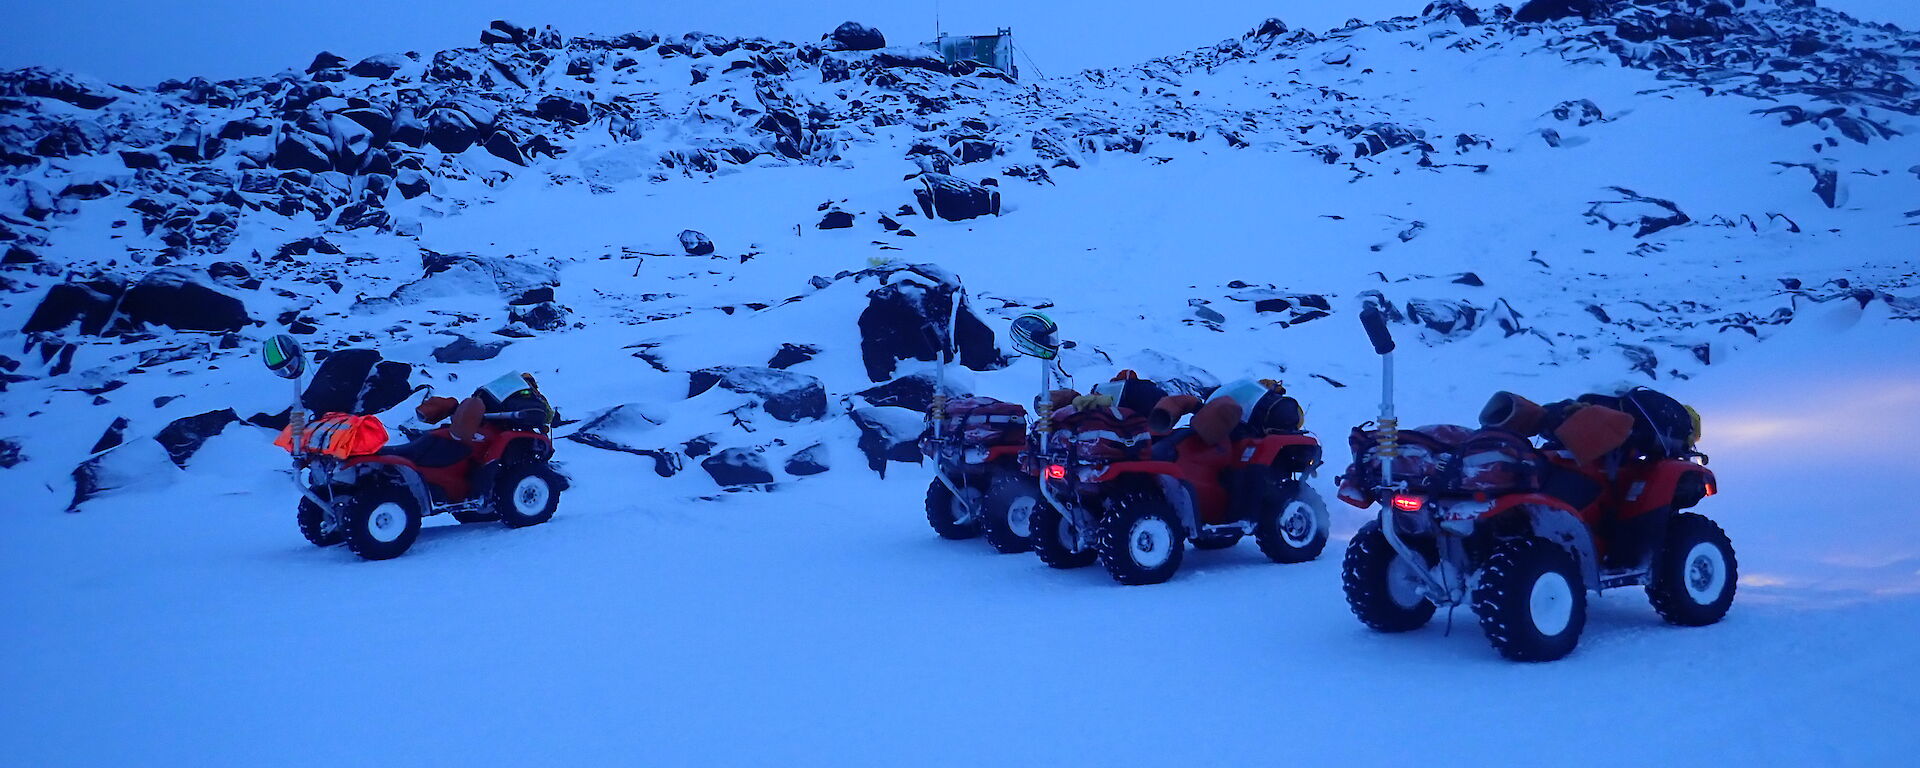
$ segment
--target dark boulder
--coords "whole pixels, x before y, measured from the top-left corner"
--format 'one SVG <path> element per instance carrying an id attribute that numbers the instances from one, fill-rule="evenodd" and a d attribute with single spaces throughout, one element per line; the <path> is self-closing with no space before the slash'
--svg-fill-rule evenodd
<path id="1" fill-rule="evenodd" d="M 1528 0 L 1514 13 L 1513 20 L 1520 23 L 1534 23 L 1554 20 L 1577 16 L 1586 17 L 1592 15 L 1596 9 L 1595 0 Z"/>
<path id="2" fill-rule="evenodd" d="M 567 311 L 552 300 L 525 305 L 518 305 L 510 307 L 509 322 L 521 324 L 536 331 L 555 331 L 566 327 Z"/>
<path id="3" fill-rule="evenodd" d="M 854 216 L 846 211 L 833 210 L 827 212 L 817 224 L 817 228 L 823 230 L 851 228 L 854 222 Z"/>
<path id="4" fill-rule="evenodd" d="M 90 452 L 93 456 L 79 464 L 73 471 L 74 493 L 67 512 L 78 512 L 82 504 L 91 499 L 108 486 L 104 480 L 103 461 L 106 457 L 101 453 L 121 446 L 125 441 L 130 422 L 124 417 L 116 417 L 95 444 Z"/>
<path id="5" fill-rule="evenodd" d="M 100 109 L 120 98 L 111 87 L 64 72 L 38 67 L 30 67 L 0 74 L 0 94 L 11 92 L 26 96 L 54 99 L 84 109 Z"/>
<path id="6" fill-rule="evenodd" d="M 348 68 L 348 72 L 353 75 L 364 77 L 383 79 L 389 78 L 401 69 L 407 61 L 406 57 L 395 54 L 378 54 L 364 59 Z"/>
<path id="7" fill-rule="evenodd" d="M 886 41 L 881 31 L 852 21 L 848 21 L 840 25 L 831 33 L 830 38 L 840 50 L 855 51 L 875 50 L 886 47 Z"/>
<path id="8" fill-rule="evenodd" d="M 930 218 L 937 217 L 950 221 L 960 221 L 986 215 L 999 215 L 1001 208 L 1000 191 L 948 175 L 933 173 L 921 175 L 922 185 L 913 192 L 922 213 Z"/>
<path id="9" fill-rule="evenodd" d="M 588 104 L 567 95 L 551 94 L 541 98 L 536 106 L 535 115 L 541 118 L 576 125 L 585 124 L 591 120 L 591 113 Z"/>
<path id="10" fill-rule="evenodd" d="M 305 71 L 309 75 L 325 71 L 343 68 L 346 64 L 345 58 L 331 52 L 323 51 L 316 55 Z"/>
<path id="11" fill-rule="evenodd" d="M 337 351 L 317 353 L 319 364 L 302 396 L 302 402 L 308 410 L 318 413 L 337 412 L 359 414 L 371 414 L 386 411 L 404 401 L 411 393 L 411 365 L 383 359 L 378 351 L 370 349 L 347 349 Z"/>
<path id="12" fill-rule="evenodd" d="M 272 159 L 272 167 L 284 170 L 304 170 L 317 173 L 334 170 L 334 162 L 332 158 L 333 141 L 331 137 L 302 130 L 290 129 L 282 133 L 275 147 Z"/>
<path id="13" fill-rule="evenodd" d="M 162 325 L 178 330 L 213 331 L 229 332 L 238 330 L 252 321 L 243 302 L 237 298 L 224 294 L 200 282 L 195 274 L 184 269 L 162 269 L 151 273 L 127 290 L 120 304 L 120 313 L 137 327 L 143 325 Z"/>
<path id="14" fill-rule="evenodd" d="M 24 462 L 27 458 L 18 439 L 10 438 L 0 438 L 0 469 L 9 469 Z M 793 474 L 813 474 L 793 471 L 794 461 L 800 457 L 796 455 L 795 459 L 790 459 L 788 463 L 788 471 Z M 819 471 L 824 471 L 824 467 Z"/>
<path id="15" fill-rule="evenodd" d="M 677 237 L 686 254 L 694 256 L 704 256 L 714 254 L 715 246 L 706 234 L 693 230 L 683 230 Z"/>
<path id="16" fill-rule="evenodd" d="M 124 283 L 107 277 L 86 282 L 71 282 L 52 286 L 21 329 L 25 333 L 57 331 L 79 322 L 79 332 L 86 335 L 103 335 L 126 288 Z"/>
<path id="17" fill-rule="evenodd" d="M 922 457 L 919 447 L 919 439 L 925 428 L 925 415 L 904 408 L 890 407 L 855 408 L 850 415 L 860 434 L 856 445 L 867 458 L 869 467 L 884 477 L 887 461 L 919 463 Z"/>
<path id="18" fill-rule="evenodd" d="M 914 373 L 856 393 L 871 405 L 899 407 L 923 413 L 929 410 L 937 383 L 935 375 L 927 373 Z M 950 396 L 957 394 L 950 385 L 946 394 Z"/>
<path id="19" fill-rule="evenodd" d="M 826 414 L 827 401 L 825 387 L 816 377 L 780 369 L 755 367 L 726 367 L 722 366 L 694 371 L 690 375 L 688 397 L 698 396 L 716 386 L 755 398 L 769 415 L 780 421 L 795 422 L 822 418 Z"/>
<path id="20" fill-rule="evenodd" d="M 426 114 L 425 140 L 441 151 L 450 154 L 465 151 L 492 133 L 497 114 L 492 108 L 474 99 L 450 99 L 436 103 Z"/>
<path id="21" fill-rule="evenodd" d="M 772 357 L 767 364 L 768 368 L 784 369 L 813 359 L 820 351 L 819 347 L 812 345 L 798 345 L 790 343 L 783 343 L 781 347 Z"/>
<path id="22" fill-rule="evenodd" d="M 484 148 L 488 153 L 519 166 L 526 166 L 529 162 L 513 135 L 504 130 L 497 130 L 490 134 L 483 143 Z"/>
<path id="23" fill-rule="evenodd" d="M 992 142 L 980 139 L 968 139 L 960 142 L 958 146 L 958 161 L 963 164 L 986 161 L 990 160 L 997 154 L 997 146 Z"/>
<path id="24" fill-rule="evenodd" d="M 91 122 L 64 122 L 56 125 L 35 144 L 33 153 L 41 157 L 58 158 L 76 157 L 101 151 L 106 145 L 106 138 L 99 126 Z"/>
<path id="25" fill-rule="evenodd" d="M 929 281 L 923 273 L 902 270 L 893 274 L 912 274 L 922 278 L 896 280 L 869 292 L 869 304 L 858 320 L 863 361 L 870 381 L 881 382 L 891 379 L 896 363 L 905 359 L 933 361 L 948 337 L 949 319 L 954 317 L 955 285 L 939 277 Z M 975 370 L 991 370 L 1003 366 L 993 332 L 962 299 L 952 333 L 954 346 L 958 349 L 958 363 Z"/>
<path id="26" fill-rule="evenodd" d="M 154 170 L 163 169 L 171 165 L 168 156 L 161 152 L 153 150 L 120 150 L 119 154 L 123 163 L 128 169 L 135 170 L 150 169 Z"/>
<path id="27" fill-rule="evenodd" d="M 830 469 L 830 456 L 826 445 L 817 443 L 793 454 L 784 464 L 785 471 L 791 476 L 809 476 L 824 473 Z M 4 446 L 0 446 L 0 461 L 4 461 Z"/>
<path id="28" fill-rule="evenodd" d="M 229 408 L 176 419 L 161 430 L 155 439 L 163 447 L 174 464 L 184 469 L 188 462 L 207 440 L 222 433 L 228 425 L 240 421 L 236 412 Z"/>
<path id="29" fill-rule="evenodd" d="M 484 45 L 500 45 L 519 44 L 527 42 L 530 38 L 529 30 L 525 28 L 504 20 L 493 20 L 489 27 L 481 32 L 479 42 Z"/>
<path id="30" fill-rule="evenodd" d="M 701 465 L 718 485 L 725 487 L 759 485 L 766 485 L 775 482 L 763 452 L 757 450 L 741 448 L 730 448 L 718 452 L 701 461 Z"/>
<path id="31" fill-rule="evenodd" d="M 434 350 L 431 354 L 436 362 L 447 364 L 470 361 L 482 361 L 494 358 L 512 342 L 505 340 L 500 340 L 485 342 L 477 342 L 463 335 L 456 335 L 455 340 Z"/>

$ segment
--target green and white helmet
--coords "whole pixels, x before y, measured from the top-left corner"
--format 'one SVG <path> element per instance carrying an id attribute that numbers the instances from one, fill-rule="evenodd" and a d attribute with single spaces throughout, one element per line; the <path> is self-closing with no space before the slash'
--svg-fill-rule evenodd
<path id="1" fill-rule="evenodd" d="M 1057 357 L 1060 347 L 1059 329 L 1056 323 L 1043 313 L 1035 312 L 1022 315 L 1012 321 L 1009 332 L 1016 350 L 1022 354 L 1045 360 L 1051 360 Z"/>

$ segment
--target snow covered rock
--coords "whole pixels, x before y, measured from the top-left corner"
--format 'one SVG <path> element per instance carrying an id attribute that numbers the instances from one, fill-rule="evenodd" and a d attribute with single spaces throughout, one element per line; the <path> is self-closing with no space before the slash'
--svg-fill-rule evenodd
<path id="1" fill-rule="evenodd" d="M 188 462 L 207 440 L 222 433 L 230 425 L 240 420 L 235 411 L 229 408 L 176 419 L 171 422 L 156 435 L 155 440 L 163 447 L 174 464 L 184 470 Z"/>
<path id="2" fill-rule="evenodd" d="M 436 362 L 446 364 L 462 362 L 491 360 L 512 342 L 505 340 L 499 340 L 487 342 L 477 342 L 465 335 L 456 335 L 453 341 L 434 350 L 431 354 Z"/>
<path id="3" fill-rule="evenodd" d="M 389 78 L 402 69 L 409 61 L 406 57 L 395 54 L 377 54 L 363 59 L 347 69 L 348 73 L 356 76 L 383 79 Z"/>
<path id="4" fill-rule="evenodd" d="M 667 420 L 664 415 L 656 415 L 652 407 L 642 403 L 630 403 L 616 406 L 590 419 L 566 439 L 596 448 L 642 456 L 653 460 L 655 474 L 663 478 L 675 476 L 682 467 L 680 454 L 672 451 L 646 447 L 656 429 Z"/>
<path id="5" fill-rule="evenodd" d="M 313 355 L 320 362 L 300 400 L 309 410 L 320 414 L 336 412 L 359 414 L 374 414 L 387 411 L 405 400 L 410 395 L 412 366 L 406 363 L 384 360 L 379 352 L 373 349 L 356 348 L 333 351 L 321 350 Z"/>
<path id="6" fill-rule="evenodd" d="M 1515 11 L 1513 21 L 1521 23 L 1534 23 L 1554 20 L 1577 16 L 1586 16 L 1596 12 L 1597 0 L 1528 0 Z"/>
<path id="7" fill-rule="evenodd" d="M 704 233 L 690 229 L 679 232 L 678 239 L 685 253 L 692 256 L 704 256 L 713 254 L 715 249 L 713 243 Z"/>
<path id="8" fill-rule="evenodd" d="M 421 278 L 395 289 L 390 296 L 363 299 L 358 306 L 375 311 L 399 305 L 411 305 L 439 297 L 495 294 L 511 305 L 526 306 L 552 301 L 560 281 L 557 271 L 548 266 L 510 258 L 464 253 L 444 254 L 422 249 L 421 256 L 424 274 Z"/>
<path id="9" fill-rule="evenodd" d="M 1688 224 L 1693 220 L 1671 201 L 1642 195 L 1632 190 L 1619 187 L 1610 187 L 1621 199 L 1594 202 L 1585 215 L 1593 222 L 1606 224 L 1609 230 L 1621 227 L 1635 227 L 1634 237 L 1641 238 L 1672 227 Z"/>
<path id="10" fill-rule="evenodd" d="M 881 385 L 860 391 L 856 394 L 872 406 L 897 406 L 924 413 L 929 410 L 937 382 L 933 374 L 923 372 L 903 376 Z M 949 396 L 960 394 L 959 390 L 950 383 L 946 389 Z"/>
<path id="11" fill-rule="evenodd" d="M 1001 208 L 1000 191 L 976 184 L 957 177 L 941 173 L 926 173 L 921 176 L 921 186 L 914 190 L 915 199 L 924 215 L 952 221 L 961 221 L 982 216 L 999 215 Z"/>
<path id="12" fill-rule="evenodd" d="M 774 480 L 763 451 L 745 448 L 729 448 L 715 453 L 701 461 L 701 467 L 712 477 L 716 484 L 726 487 L 761 485 L 772 484 Z"/>
<path id="13" fill-rule="evenodd" d="M 824 444 L 816 443 L 797 452 L 788 458 L 784 464 L 784 470 L 791 476 L 808 476 L 820 474 L 829 471 L 831 467 L 829 448 Z M 0 461 L 4 461 L 4 453 L 0 453 Z"/>
<path id="14" fill-rule="evenodd" d="M 926 426 L 924 414 L 900 407 L 855 408 L 850 415 L 860 434 L 857 445 L 867 459 L 871 469 L 884 477 L 887 461 L 919 463 L 922 457 L 917 443 Z"/>
<path id="15" fill-rule="evenodd" d="M 885 36 L 878 30 L 855 22 L 849 21 L 841 24 L 828 36 L 839 50 L 854 51 L 876 50 L 886 47 Z"/>
<path id="16" fill-rule="evenodd" d="M 825 416 L 827 403 L 825 386 L 816 378 L 805 374 L 773 368 L 751 367 L 716 367 L 693 371 L 690 376 L 688 397 L 695 397 L 717 386 L 727 390 L 751 396 L 773 418 L 786 422 L 820 419 Z"/>
<path id="17" fill-rule="evenodd" d="M 107 106 L 121 97 L 111 86 L 68 73 L 39 67 L 30 67 L 0 73 L 0 95 L 19 97 L 35 97 L 57 100 L 86 110 L 97 110 Z"/>
<path id="18" fill-rule="evenodd" d="M 785 369 L 810 360 L 820 353 L 820 349 L 814 345 L 783 343 L 780 349 L 768 360 L 767 367 L 778 369 Z"/>
<path id="19" fill-rule="evenodd" d="M 916 271 L 901 270 L 888 276 L 904 275 L 868 293 L 869 304 L 859 317 L 862 356 L 870 381 L 881 382 L 891 379 L 897 361 L 907 359 L 933 361 L 949 336 L 949 323 L 953 322 L 952 337 L 960 365 L 976 370 L 991 370 L 1004 364 L 996 346 L 994 333 L 961 298 L 958 314 L 954 313 L 957 289 L 951 282 Z"/>

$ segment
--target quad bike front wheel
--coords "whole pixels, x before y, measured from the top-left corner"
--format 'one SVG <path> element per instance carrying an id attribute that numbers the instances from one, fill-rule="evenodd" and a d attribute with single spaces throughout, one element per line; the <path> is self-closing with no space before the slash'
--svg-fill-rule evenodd
<path id="1" fill-rule="evenodd" d="M 1316 559 L 1325 548 L 1329 535 L 1329 516 L 1325 504 L 1313 488 L 1297 481 L 1286 481 L 1273 490 L 1256 528 L 1256 539 L 1261 549 L 1273 562 L 1285 564 L 1305 562 Z"/>
<path id="2" fill-rule="evenodd" d="M 1186 537 L 1182 523 L 1170 504 L 1156 494 L 1128 494 L 1113 501 L 1108 512 L 1101 520 L 1097 545 L 1101 562 L 1115 581 L 1125 585 L 1149 585 L 1166 582 L 1179 570 L 1184 554 Z"/>
<path id="3" fill-rule="evenodd" d="M 1351 540 L 1346 550 L 1342 571 L 1342 584 L 1350 609 L 1363 624 L 1379 632 L 1394 633 L 1411 631 L 1428 624 L 1437 607 L 1420 593 L 1421 576 L 1419 566 L 1400 557 L 1387 540 L 1379 521 L 1366 523 Z"/>
<path id="4" fill-rule="evenodd" d="M 1097 552 L 1092 548 L 1079 549 L 1076 545 L 1078 538 L 1073 526 L 1062 512 L 1043 500 L 1037 500 L 1029 518 L 1031 547 L 1044 564 L 1056 569 L 1074 569 L 1090 565 L 1097 559 Z"/>
<path id="5" fill-rule="evenodd" d="M 1685 512 L 1675 515 L 1669 525 L 1664 548 L 1656 558 L 1646 592 L 1654 608 L 1666 622 L 1682 626 L 1703 626 L 1719 622 L 1730 609 L 1737 588 L 1738 564 L 1730 540 L 1714 521 L 1698 513 Z"/>
<path id="6" fill-rule="evenodd" d="M 928 523 L 941 538 L 952 540 L 970 539 L 979 535 L 981 526 L 978 517 L 963 499 L 955 495 L 951 489 L 937 477 L 928 486 L 925 504 Z"/>
<path id="7" fill-rule="evenodd" d="M 386 560 L 402 555 L 413 544 L 420 530 L 422 515 L 417 500 L 404 488 L 393 486 L 377 486 L 360 488 L 347 501 L 344 511 L 346 543 L 355 554 L 366 560 Z"/>
<path id="8" fill-rule="evenodd" d="M 304 538 L 316 547 L 329 547 L 342 543 L 346 537 L 345 528 L 339 523 L 339 519 L 329 520 L 327 510 L 316 504 L 312 500 L 302 496 L 299 502 L 296 517 L 297 526 Z"/>
<path id="9" fill-rule="evenodd" d="M 496 478 L 490 506 L 494 514 L 508 527 L 517 528 L 532 526 L 547 522 L 556 512 L 562 488 L 561 484 L 548 468 L 539 464 L 519 464 L 502 468 Z"/>
<path id="10" fill-rule="evenodd" d="M 1512 540 L 1498 546 L 1483 565 L 1471 599 L 1473 608 L 1489 641 L 1503 657 L 1518 661 L 1553 661 L 1564 657 L 1575 649 L 1586 620 L 1586 589 L 1577 563 L 1562 547 L 1546 539 L 1531 537 Z"/>
<path id="11" fill-rule="evenodd" d="M 998 552 L 1005 554 L 1025 552 L 1032 548 L 1032 513 L 1042 503 L 1037 483 L 1031 476 L 1010 470 L 992 469 L 988 492 L 983 505 L 982 529 L 989 544 Z"/>

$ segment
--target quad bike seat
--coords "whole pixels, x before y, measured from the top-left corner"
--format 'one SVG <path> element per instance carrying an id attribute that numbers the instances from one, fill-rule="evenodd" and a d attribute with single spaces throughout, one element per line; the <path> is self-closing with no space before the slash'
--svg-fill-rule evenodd
<path id="1" fill-rule="evenodd" d="M 422 435 L 405 444 L 384 447 L 376 455 L 401 458 L 419 467 L 439 468 L 452 466 L 468 459 L 473 454 L 470 447 L 451 438 L 437 434 L 437 430 Z"/>

